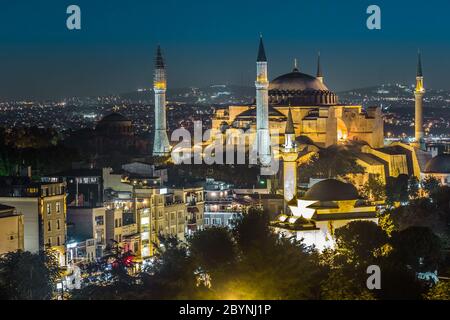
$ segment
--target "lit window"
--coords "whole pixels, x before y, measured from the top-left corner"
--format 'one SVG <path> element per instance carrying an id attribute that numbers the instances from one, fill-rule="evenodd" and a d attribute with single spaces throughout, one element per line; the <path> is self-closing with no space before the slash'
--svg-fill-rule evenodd
<path id="1" fill-rule="evenodd" d="M 47 214 L 51 214 L 51 205 L 52 204 L 48 203 L 47 202 L 46 207 Z"/>
<path id="2" fill-rule="evenodd" d="M 61 206 L 60 202 L 56 202 L 56 212 L 59 213 L 61 212 Z"/>

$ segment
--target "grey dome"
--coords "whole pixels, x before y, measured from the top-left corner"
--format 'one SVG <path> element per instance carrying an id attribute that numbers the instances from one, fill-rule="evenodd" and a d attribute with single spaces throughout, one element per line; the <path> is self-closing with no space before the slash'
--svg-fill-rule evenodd
<path id="1" fill-rule="evenodd" d="M 303 199 L 307 200 L 328 201 L 355 200 L 358 200 L 359 196 L 357 189 L 352 184 L 333 179 L 328 179 L 319 182 L 313 185 L 306 193 Z"/>
<path id="2" fill-rule="evenodd" d="M 111 113 L 102 118 L 99 122 L 100 123 L 110 122 L 114 122 L 119 121 L 119 122 L 126 121 L 131 121 L 124 116 L 118 113 L 114 112 L 112 113 Z"/>
<path id="3" fill-rule="evenodd" d="M 302 73 L 298 71 L 294 71 L 280 76 L 271 81 L 269 86 L 269 90 L 274 90 L 297 91 L 299 90 L 302 91 L 312 90 L 317 91 L 329 91 L 327 87 L 320 81 L 317 78 L 307 74 Z"/>
<path id="4" fill-rule="evenodd" d="M 425 172 L 428 173 L 450 173 L 450 154 L 442 154 L 435 157 L 428 161 L 425 168 Z"/>

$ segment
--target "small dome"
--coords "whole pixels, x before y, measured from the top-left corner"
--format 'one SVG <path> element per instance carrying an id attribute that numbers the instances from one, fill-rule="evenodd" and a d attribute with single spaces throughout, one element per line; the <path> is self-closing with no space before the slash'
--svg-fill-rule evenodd
<path id="1" fill-rule="evenodd" d="M 295 71 L 280 76 L 271 81 L 269 86 L 269 90 L 274 90 L 297 91 L 299 90 L 302 91 L 312 90 L 317 91 L 329 91 L 327 87 L 320 81 L 317 78 L 307 74 L 302 73 L 298 71 L 294 70 Z"/>
<path id="2" fill-rule="evenodd" d="M 303 199 L 307 200 L 328 201 L 354 200 L 356 200 L 360 197 L 356 188 L 356 187 L 349 183 L 347 183 L 334 179 L 328 179 L 319 182 L 313 185 L 306 193 Z"/>
<path id="3" fill-rule="evenodd" d="M 450 154 L 443 154 L 436 156 L 427 162 L 425 169 L 426 174 L 427 173 L 450 173 Z"/>

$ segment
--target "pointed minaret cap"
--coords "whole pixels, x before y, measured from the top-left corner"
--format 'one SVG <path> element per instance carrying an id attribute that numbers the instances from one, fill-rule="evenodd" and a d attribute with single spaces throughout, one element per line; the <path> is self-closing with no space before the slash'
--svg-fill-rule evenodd
<path id="1" fill-rule="evenodd" d="M 263 41 L 262 34 L 260 34 L 260 38 L 259 47 L 258 51 L 257 62 L 267 62 L 267 60 L 264 47 Z"/>
<path id="2" fill-rule="evenodd" d="M 417 75 L 415 76 L 420 77 L 422 77 L 423 76 L 422 69 L 421 55 L 420 51 L 418 51 L 418 55 L 417 70 Z"/>
<path id="3" fill-rule="evenodd" d="M 295 134 L 294 126 L 293 121 L 290 105 L 289 108 L 287 121 L 286 123 L 285 134 Z"/>
<path id="4" fill-rule="evenodd" d="M 317 72 L 316 77 L 323 77 L 321 65 L 320 60 L 320 52 L 318 52 L 317 67 Z"/>
<path id="5" fill-rule="evenodd" d="M 157 50 L 156 58 L 155 63 L 155 67 L 158 69 L 164 69 L 165 67 L 164 61 L 162 55 L 160 45 L 158 45 Z"/>

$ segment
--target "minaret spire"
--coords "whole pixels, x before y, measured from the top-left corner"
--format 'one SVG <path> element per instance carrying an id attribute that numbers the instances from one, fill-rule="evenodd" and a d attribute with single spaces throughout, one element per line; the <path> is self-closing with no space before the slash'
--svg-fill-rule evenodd
<path id="1" fill-rule="evenodd" d="M 423 77 L 422 69 L 421 54 L 419 49 L 418 51 L 418 57 L 417 68 L 417 72 L 416 76 L 419 77 Z"/>
<path id="2" fill-rule="evenodd" d="M 264 47 L 262 34 L 260 34 L 260 39 L 258 53 L 257 58 L 257 62 L 267 62 L 266 54 L 265 53 L 265 49 Z"/>
<path id="3" fill-rule="evenodd" d="M 270 137 L 268 113 L 269 106 L 268 91 L 269 83 L 268 79 L 267 62 L 262 36 L 260 36 L 259 48 L 257 58 L 257 75 L 255 84 L 256 90 L 256 111 L 257 115 L 256 124 L 257 130 L 256 145 L 259 163 L 265 166 L 269 166 L 271 162 Z"/>
<path id="4" fill-rule="evenodd" d="M 420 145 L 422 141 L 424 136 L 423 125 L 423 97 L 425 93 L 423 78 L 422 67 L 421 56 L 420 51 L 418 51 L 416 79 L 416 85 L 414 93 L 415 97 L 415 142 Z"/>
<path id="5" fill-rule="evenodd" d="M 284 145 L 281 151 L 281 156 L 283 160 L 283 191 L 285 202 L 287 203 L 293 199 L 297 194 L 297 164 L 298 154 L 297 145 L 295 141 L 295 130 L 291 110 L 291 106 L 289 105 L 288 115 L 286 124 L 284 141 Z"/>
<path id="6" fill-rule="evenodd" d="M 160 44 L 159 46 L 158 44 L 157 51 L 155 62 L 155 69 L 164 69 L 165 67 L 164 61 L 162 56 Z"/>
<path id="7" fill-rule="evenodd" d="M 291 109 L 290 104 L 289 106 L 288 117 L 287 119 L 285 131 L 285 134 L 295 134 L 293 121 Z"/>
<path id="8" fill-rule="evenodd" d="M 155 103 L 155 116 L 153 152 L 153 156 L 168 156 L 170 152 L 170 146 L 167 133 L 166 112 L 166 96 L 167 82 L 165 66 L 160 46 L 158 44 L 155 61 L 154 81 Z"/>
<path id="9" fill-rule="evenodd" d="M 324 82 L 322 70 L 320 58 L 320 52 L 318 52 L 317 63 L 317 70 L 316 77 L 319 81 L 323 83 Z"/>

